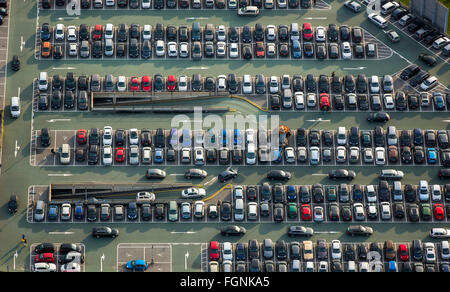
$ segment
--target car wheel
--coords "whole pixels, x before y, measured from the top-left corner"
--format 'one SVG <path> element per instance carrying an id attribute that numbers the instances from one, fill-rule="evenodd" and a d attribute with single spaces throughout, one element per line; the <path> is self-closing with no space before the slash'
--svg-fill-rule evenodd
<path id="1" fill-rule="evenodd" d="M 96 238 L 100 238 L 99 234 L 98 236 L 97 234 Z"/>
<path id="2" fill-rule="evenodd" d="M 114 238 L 117 236 L 115 235 L 110 236 L 113 238 Z"/>

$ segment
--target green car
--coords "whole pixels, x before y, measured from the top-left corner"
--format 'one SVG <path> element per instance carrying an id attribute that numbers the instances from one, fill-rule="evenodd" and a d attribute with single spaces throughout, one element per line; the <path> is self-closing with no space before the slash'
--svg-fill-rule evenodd
<path id="1" fill-rule="evenodd" d="M 297 217 L 298 213 L 298 209 L 296 203 L 289 203 L 288 206 L 288 217 L 292 219 L 298 218 Z"/>
<path id="2" fill-rule="evenodd" d="M 173 222 L 178 220 L 178 205 L 176 201 L 171 201 L 169 202 L 168 219 L 169 221 Z"/>
<path id="3" fill-rule="evenodd" d="M 421 207 L 422 220 L 430 221 L 432 215 L 431 214 L 431 208 L 430 204 L 426 203 L 427 204 L 422 204 Z"/>
<path id="4" fill-rule="evenodd" d="M 335 202 L 337 200 L 337 196 L 336 189 L 335 187 L 328 187 L 327 192 L 327 198 L 329 202 Z"/>

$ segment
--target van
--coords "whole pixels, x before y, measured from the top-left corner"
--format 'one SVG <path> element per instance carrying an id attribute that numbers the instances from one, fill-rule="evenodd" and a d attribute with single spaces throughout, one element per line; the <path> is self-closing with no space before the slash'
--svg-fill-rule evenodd
<path id="1" fill-rule="evenodd" d="M 18 118 L 20 115 L 20 97 L 12 97 L 11 99 L 11 103 L 10 108 L 11 116 L 14 118 Z"/>
<path id="2" fill-rule="evenodd" d="M 70 162 L 70 148 L 69 144 L 62 144 L 61 148 L 60 149 L 60 163 L 63 164 L 69 164 Z"/>
<path id="3" fill-rule="evenodd" d="M 192 25 L 191 33 L 191 37 L 192 41 L 201 41 L 201 32 L 200 23 L 198 22 L 194 22 Z"/>
<path id="4" fill-rule="evenodd" d="M 256 220 L 257 218 L 257 203 L 253 202 L 249 202 L 251 203 L 248 203 L 248 220 Z"/>
<path id="5" fill-rule="evenodd" d="M 390 14 L 394 10 L 400 6 L 397 2 L 393 1 L 385 4 L 381 7 L 381 13 L 384 15 Z"/>
<path id="6" fill-rule="evenodd" d="M 300 33 L 298 23 L 292 23 L 290 27 L 290 36 L 291 40 L 299 40 L 300 38 Z"/>
<path id="7" fill-rule="evenodd" d="M 256 163 L 256 148 L 254 143 L 250 143 L 247 145 L 246 162 L 246 163 L 252 165 Z"/>
<path id="8" fill-rule="evenodd" d="M 39 199 L 36 203 L 34 216 L 34 220 L 37 221 L 43 221 L 45 216 L 45 205 L 44 201 L 40 200 Z"/>
<path id="9" fill-rule="evenodd" d="M 39 90 L 44 91 L 46 91 L 48 88 L 48 84 L 47 77 L 48 79 L 47 72 L 40 72 L 39 79 Z"/>
<path id="10" fill-rule="evenodd" d="M 240 221 L 244 220 L 244 203 L 243 199 L 236 199 L 235 201 L 235 205 L 234 216 L 236 221 Z"/>

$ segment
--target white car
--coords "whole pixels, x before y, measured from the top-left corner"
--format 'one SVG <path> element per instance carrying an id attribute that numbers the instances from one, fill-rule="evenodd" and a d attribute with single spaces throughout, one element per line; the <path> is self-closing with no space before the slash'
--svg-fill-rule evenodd
<path id="1" fill-rule="evenodd" d="M 307 106 L 311 108 L 312 108 L 316 107 L 316 97 L 315 93 L 308 93 L 307 96 Z"/>
<path id="2" fill-rule="evenodd" d="M 374 185 L 367 185 L 365 188 L 365 192 L 366 198 L 369 203 L 375 203 L 377 200 L 377 193 L 376 193 Z"/>
<path id="3" fill-rule="evenodd" d="M 203 165 L 205 162 L 205 158 L 204 151 L 203 147 L 195 147 L 194 150 L 194 163 L 197 165 Z"/>
<path id="4" fill-rule="evenodd" d="M 348 60 L 352 58 L 352 54 L 351 47 L 349 42 L 343 42 L 341 45 L 341 51 L 342 57 L 344 60 Z"/>
<path id="5" fill-rule="evenodd" d="M 359 12 L 361 10 L 361 6 L 358 2 L 350 0 L 349 0 L 345 2 L 344 1 L 344 6 L 347 7 L 355 12 Z"/>
<path id="6" fill-rule="evenodd" d="M 349 162 L 352 163 L 358 163 L 359 161 L 359 148 L 354 146 L 349 148 Z"/>
<path id="7" fill-rule="evenodd" d="M 182 58 L 188 58 L 189 56 L 189 44 L 186 42 L 181 42 L 179 45 L 179 57 Z"/>
<path id="8" fill-rule="evenodd" d="M 279 86 L 278 77 L 276 76 L 271 76 L 270 78 L 269 85 L 269 89 L 270 93 L 275 94 L 273 93 L 278 93 L 280 89 L 279 90 Z"/>
<path id="9" fill-rule="evenodd" d="M 217 41 L 222 42 L 226 41 L 226 37 L 227 37 L 226 33 L 226 29 L 224 25 L 219 25 L 216 31 L 216 35 Z"/>
<path id="10" fill-rule="evenodd" d="M 440 228 L 432 228 L 430 232 L 430 237 L 433 238 L 450 238 L 450 229 Z"/>
<path id="11" fill-rule="evenodd" d="M 390 110 L 394 109 L 395 107 L 395 106 L 392 94 L 384 94 L 383 98 L 384 100 L 384 105 L 385 109 Z"/>
<path id="12" fill-rule="evenodd" d="M 233 251 L 232 244 L 229 242 L 224 242 L 222 246 L 222 258 L 224 261 L 227 260 L 232 261 L 233 259 Z"/>
<path id="13" fill-rule="evenodd" d="M 450 251 L 449 242 L 447 241 L 441 241 L 441 245 L 440 250 L 441 258 L 445 260 L 446 260 L 450 259 Z"/>
<path id="14" fill-rule="evenodd" d="M 228 0 L 228 8 L 231 9 L 236 9 L 238 4 L 237 0 Z"/>
<path id="15" fill-rule="evenodd" d="M 182 92 L 186 92 L 188 87 L 187 78 L 187 76 L 183 75 L 178 77 L 178 91 Z"/>
<path id="16" fill-rule="evenodd" d="M 125 76 L 118 76 L 117 83 L 117 89 L 119 92 L 123 92 L 127 90 L 127 80 Z"/>
<path id="17" fill-rule="evenodd" d="M 72 262 L 65 264 L 61 266 L 61 272 L 80 272 L 81 270 L 80 264 L 75 262 Z"/>
<path id="18" fill-rule="evenodd" d="M 373 151 L 372 148 L 364 148 L 362 152 L 362 155 L 364 163 L 372 163 L 374 159 Z"/>
<path id="19" fill-rule="evenodd" d="M 381 219 L 384 220 L 390 220 L 391 218 L 391 210 L 390 203 L 388 202 L 383 202 L 379 205 L 381 205 Z"/>
<path id="20" fill-rule="evenodd" d="M 433 88 L 438 84 L 438 80 L 437 77 L 433 76 L 432 76 L 428 78 L 420 85 L 420 89 L 426 91 L 427 91 Z"/>
<path id="21" fill-rule="evenodd" d="M 107 39 L 113 39 L 114 37 L 114 28 L 113 24 L 109 23 L 107 25 L 106 23 L 104 34 L 104 38 Z"/>
<path id="22" fill-rule="evenodd" d="M 253 93 L 252 80 L 251 76 L 247 74 L 245 74 L 244 76 L 243 74 L 242 87 L 242 92 L 245 94 L 249 94 Z"/>
<path id="23" fill-rule="evenodd" d="M 343 146 L 345 146 L 347 143 L 347 132 L 345 127 L 339 126 L 336 135 L 337 144 Z"/>
<path id="24" fill-rule="evenodd" d="M 112 153 L 112 147 L 109 145 L 105 145 L 103 148 L 103 165 L 110 166 L 108 165 L 112 165 L 113 156 Z"/>
<path id="25" fill-rule="evenodd" d="M 287 163 L 295 163 L 295 155 L 294 148 L 292 147 L 286 147 L 285 150 L 285 159 Z"/>
<path id="26" fill-rule="evenodd" d="M 168 56 L 171 57 L 177 57 L 178 55 L 177 43 L 175 42 L 169 42 L 167 45 Z"/>
<path id="27" fill-rule="evenodd" d="M 147 24 L 143 26 L 142 35 L 142 39 L 145 40 L 151 40 L 152 34 L 152 26 Z"/>
<path id="28" fill-rule="evenodd" d="M 66 204 L 62 204 L 61 209 L 61 220 L 66 221 L 71 219 L 71 205 L 68 203 L 64 203 Z"/>
<path id="29" fill-rule="evenodd" d="M 385 165 L 386 161 L 386 155 L 385 148 L 383 147 L 376 147 L 375 150 L 375 161 L 376 165 Z"/>
<path id="30" fill-rule="evenodd" d="M 441 190 L 440 185 L 435 184 L 431 186 L 432 200 L 435 201 L 441 201 L 442 199 L 442 194 Z"/>
<path id="31" fill-rule="evenodd" d="M 321 272 L 328 272 L 328 262 L 324 261 L 320 261 L 319 264 L 318 271 Z"/>
<path id="32" fill-rule="evenodd" d="M 325 42 L 326 40 L 326 32 L 325 27 L 321 26 L 318 26 L 316 29 L 316 42 Z"/>
<path id="33" fill-rule="evenodd" d="M 76 26 L 69 26 L 67 29 L 67 41 L 76 41 L 77 39 L 77 30 Z"/>
<path id="34" fill-rule="evenodd" d="M 229 57 L 232 58 L 238 58 L 239 56 L 239 51 L 238 44 L 236 43 L 230 43 L 229 46 Z"/>
<path id="35" fill-rule="evenodd" d="M 136 145 L 132 145 L 128 148 L 130 148 L 129 155 L 129 161 L 130 165 L 138 165 L 139 163 L 139 147 Z"/>
<path id="36" fill-rule="evenodd" d="M 305 107 L 304 95 L 303 92 L 295 92 L 294 96 L 295 108 L 298 109 L 304 109 Z"/>
<path id="37" fill-rule="evenodd" d="M 245 133 L 246 135 L 246 143 L 249 144 L 255 144 L 255 130 L 251 129 L 246 129 Z"/>
<path id="38" fill-rule="evenodd" d="M 36 263 L 35 262 L 33 271 L 36 272 L 56 272 L 56 265 L 52 263 L 48 263 L 42 262 L 40 263 Z"/>
<path id="39" fill-rule="evenodd" d="M 108 126 L 105 126 L 103 130 L 103 145 L 112 145 L 112 141 L 113 137 L 112 132 L 112 127 Z"/>
<path id="40" fill-rule="evenodd" d="M 136 196 L 136 201 L 141 201 L 139 202 L 146 201 L 154 201 L 156 199 L 156 195 L 154 193 L 148 192 L 138 192 Z"/>
<path id="41" fill-rule="evenodd" d="M 55 34 L 55 39 L 58 40 L 64 40 L 65 36 L 65 28 L 63 24 L 60 23 L 56 25 Z"/>
<path id="42" fill-rule="evenodd" d="M 339 163 L 345 163 L 346 161 L 346 148 L 343 146 L 338 146 L 336 149 L 336 162 Z"/>
<path id="43" fill-rule="evenodd" d="M 217 91 L 223 91 L 221 92 L 226 91 L 226 76 L 224 75 L 219 75 L 217 78 Z"/>
<path id="44" fill-rule="evenodd" d="M 162 57 L 165 56 L 165 45 L 164 41 L 160 40 L 157 40 L 155 46 L 156 54 L 158 57 Z"/>
<path id="45" fill-rule="evenodd" d="M 151 8 L 151 0 L 141 0 L 141 6 L 143 9 L 147 9 Z"/>
<path id="46" fill-rule="evenodd" d="M 218 57 L 222 58 L 226 56 L 226 43 L 221 41 L 222 42 L 217 42 L 216 47 L 216 53 L 217 57 Z"/>
<path id="47" fill-rule="evenodd" d="M 206 193 L 205 189 L 201 188 L 190 188 L 183 190 L 181 193 L 182 198 L 196 198 L 203 197 L 207 194 Z"/>
<path id="48" fill-rule="evenodd" d="M 436 256 L 435 247 L 433 243 L 428 242 L 423 244 L 424 252 L 424 258 L 426 263 L 435 263 L 436 261 Z"/>
<path id="49" fill-rule="evenodd" d="M 380 91 L 380 85 L 378 76 L 374 76 L 376 75 L 370 77 L 369 82 L 370 91 L 373 93 L 379 93 Z"/>
<path id="50" fill-rule="evenodd" d="M 450 41 L 450 39 L 447 37 L 442 37 L 434 41 L 432 45 L 434 49 L 438 50 L 446 46 Z"/>
<path id="51" fill-rule="evenodd" d="M 285 0 L 277 0 L 278 6 L 280 8 L 286 8 L 287 6 L 287 1 Z"/>
<path id="52" fill-rule="evenodd" d="M 78 45 L 76 43 L 72 43 L 70 44 L 69 45 L 69 50 L 68 52 L 69 56 L 77 56 L 78 54 Z"/>
<path id="53" fill-rule="evenodd" d="M 318 165 L 320 162 L 320 151 L 319 147 L 315 146 L 311 147 L 310 148 L 310 164 L 313 165 Z"/>
<path id="54" fill-rule="evenodd" d="M 142 148 L 142 163 L 145 164 L 150 164 L 152 160 L 152 151 L 151 147 L 146 147 Z"/>
<path id="55" fill-rule="evenodd" d="M 367 213 L 370 219 L 371 218 L 377 218 L 378 216 L 377 205 L 374 203 L 369 203 L 367 206 Z"/>
<path id="56" fill-rule="evenodd" d="M 387 27 L 388 23 L 387 20 L 378 14 L 376 13 L 370 13 L 368 16 L 369 20 L 370 20 L 375 24 L 381 28 L 383 28 Z"/>
<path id="57" fill-rule="evenodd" d="M 333 240 L 331 244 L 331 256 L 333 260 L 340 260 L 342 257 L 341 246 L 341 242 L 338 240 Z"/>
<path id="58" fill-rule="evenodd" d="M 362 203 L 355 203 L 353 207 L 354 207 L 354 212 L 355 220 L 360 221 L 366 220 L 365 219 L 365 214 L 364 207 Z"/>
<path id="59" fill-rule="evenodd" d="M 323 207 L 319 206 L 315 206 L 314 209 L 313 213 L 314 217 L 314 221 L 317 222 L 323 222 L 324 220 L 324 211 Z"/>
<path id="60" fill-rule="evenodd" d="M 274 25 L 267 25 L 266 30 L 266 37 L 268 41 L 275 41 L 276 39 L 276 26 Z"/>
<path id="61" fill-rule="evenodd" d="M 128 134 L 129 140 L 130 145 L 138 145 L 139 141 L 139 135 L 138 130 L 137 128 L 134 128 L 130 129 Z"/>
<path id="62" fill-rule="evenodd" d="M 275 57 L 276 55 L 276 47 L 274 43 L 267 43 L 267 54 L 266 52 L 267 57 Z"/>

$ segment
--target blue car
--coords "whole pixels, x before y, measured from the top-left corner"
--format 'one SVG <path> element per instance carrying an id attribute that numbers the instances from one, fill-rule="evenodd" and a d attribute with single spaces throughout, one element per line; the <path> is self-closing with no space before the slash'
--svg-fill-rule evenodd
<path id="1" fill-rule="evenodd" d="M 238 261 L 245 261 L 246 259 L 246 249 L 244 243 L 237 243 L 236 246 L 235 254 L 237 262 Z"/>
<path id="2" fill-rule="evenodd" d="M 191 147 L 192 143 L 192 139 L 191 132 L 189 129 L 183 129 L 182 137 L 180 142 L 182 142 L 183 147 Z"/>
<path id="3" fill-rule="evenodd" d="M 397 272 L 398 270 L 396 261 L 389 261 L 389 265 L 388 272 Z"/>
<path id="4" fill-rule="evenodd" d="M 49 205 L 48 210 L 48 214 L 47 218 L 50 220 L 54 220 L 58 219 L 58 206 L 56 205 Z"/>
<path id="5" fill-rule="evenodd" d="M 436 110 L 444 110 L 445 108 L 445 104 L 443 96 L 439 94 L 435 94 L 434 96 L 435 102 L 435 106 Z"/>
<path id="6" fill-rule="evenodd" d="M 301 45 L 299 41 L 297 40 L 293 40 L 292 43 L 292 50 L 293 58 L 301 58 L 302 56 Z"/>
<path id="7" fill-rule="evenodd" d="M 222 145 L 223 147 L 227 146 L 227 131 L 228 130 L 224 129 L 222 131 Z"/>
<path id="8" fill-rule="evenodd" d="M 155 149 L 154 160 L 155 163 L 159 163 L 159 164 L 164 162 L 164 150 L 160 148 L 156 148 L 158 149 Z"/>
<path id="9" fill-rule="evenodd" d="M 271 152 L 272 154 L 272 162 L 276 163 L 280 163 L 282 160 L 282 152 L 280 148 L 276 149 L 275 149 Z"/>
<path id="10" fill-rule="evenodd" d="M 77 203 L 75 206 L 74 215 L 75 219 L 83 219 L 84 217 L 84 207 L 82 203 Z"/>
<path id="11" fill-rule="evenodd" d="M 287 200 L 290 201 L 295 201 L 297 197 L 297 193 L 296 192 L 295 186 L 291 185 L 290 184 L 287 188 Z"/>
<path id="12" fill-rule="evenodd" d="M 234 145 L 240 145 L 242 144 L 242 140 L 241 133 L 239 129 L 234 129 Z"/>
<path id="13" fill-rule="evenodd" d="M 437 152 L 435 148 L 428 148 L 427 151 L 427 162 L 430 164 L 436 164 L 437 162 Z"/>
<path id="14" fill-rule="evenodd" d="M 144 271 L 148 269 L 149 265 L 145 260 L 132 260 L 127 262 L 126 267 L 129 270 L 134 270 L 132 271 L 139 270 Z"/>

